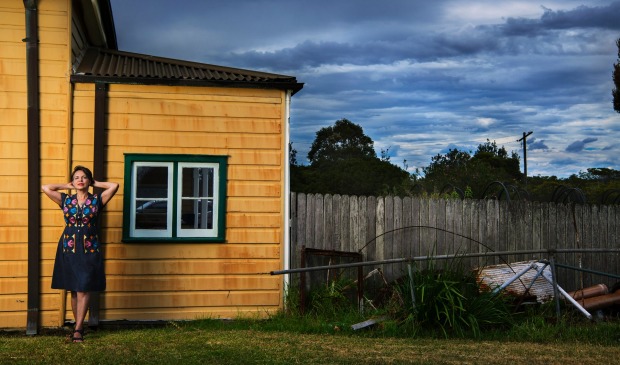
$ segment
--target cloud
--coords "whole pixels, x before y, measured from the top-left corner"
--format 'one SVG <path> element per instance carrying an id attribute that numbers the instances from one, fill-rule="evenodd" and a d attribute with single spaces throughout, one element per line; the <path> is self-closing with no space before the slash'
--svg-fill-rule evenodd
<path id="1" fill-rule="evenodd" d="M 586 144 L 594 142 L 598 140 L 597 138 L 587 138 L 581 141 L 576 141 L 572 143 L 567 147 L 565 151 L 568 152 L 575 153 L 580 152 L 584 149 Z"/>
<path id="2" fill-rule="evenodd" d="M 240 1 L 233 2 L 185 0 L 182 8 L 174 0 L 152 0 L 147 8 L 139 1 L 111 0 L 121 50 L 291 75 L 306 85 L 291 102 L 291 139 L 302 163 L 318 130 L 344 117 L 362 126 L 366 134 L 374 140 L 377 153 L 389 147 L 390 161 L 399 165 L 404 159 L 411 168 L 428 166 L 433 156 L 446 153 L 451 147 L 471 152 L 487 139 L 519 152 L 523 146 L 517 141 L 524 131 L 535 131 L 528 141 L 528 169 L 531 174 L 565 176 L 602 164 L 618 169 L 620 162 L 617 158 L 620 124 L 611 104 L 611 66 L 616 61 L 617 49 L 615 44 L 620 26 L 620 0 L 549 0 L 543 8 L 538 3 L 519 0 L 445 0 L 439 1 L 393 0 L 377 5 L 376 0 L 295 2 L 282 0 Z"/>
<path id="3" fill-rule="evenodd" d="M 549 148 L 546 144 L 545 146 L 544 140 L 541 140 L 539 141 L 534 138 L 533 137 L 529 143 L 528 141 L 527 148 L 529 150 L 548 150 Z"/>

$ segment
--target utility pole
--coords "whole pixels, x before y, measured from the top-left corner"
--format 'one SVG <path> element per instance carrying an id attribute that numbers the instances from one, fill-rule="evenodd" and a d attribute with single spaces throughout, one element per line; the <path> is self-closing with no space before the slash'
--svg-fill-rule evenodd
<path id="1" fill-rule="evenodd" d="M 526 140 L 528 136 L 530 136 L 533 132 L 534 131 L 531 131 L 527 132 L 523 132 L 523 136 L 521 139 L 517 140 L 518 142 L 523 141 L 523 147 L 524 167 L 524 176 L 523 181 L 524 179 L 524 183 L 527 187 L 527 147 L 526 149 L 527 144 Z"/>

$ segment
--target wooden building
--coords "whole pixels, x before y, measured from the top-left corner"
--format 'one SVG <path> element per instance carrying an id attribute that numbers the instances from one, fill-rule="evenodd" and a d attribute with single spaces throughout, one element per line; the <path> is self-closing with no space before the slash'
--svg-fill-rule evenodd
<path id="1" fill-rule="evenodd" d="M 264 315 L 282 308 L 286 277 L 269 275 L 270 271 L 288 268 L 288 146 L 290 97 L 303 87 L 294 77 L 169 59 L 118 51 L 110 0 L 3 0 L 0 4 L 0 298 L 0 328 L 26 328 L 27 333 L 35 334 L 40 327 L 56 327 L 72 319 L 67 293 L 51 289 L 50 284 L 56 246 L 64 225 L 62 211 L 40 191 L 41 184 L 68 182 L 73 165 L 90 166 L 96 179 L 119 182 L 122 187 L 104 211 L 102 237 L 108 288 L 91 304 L 90 325 L 103 321 L 153 321 Z"/>

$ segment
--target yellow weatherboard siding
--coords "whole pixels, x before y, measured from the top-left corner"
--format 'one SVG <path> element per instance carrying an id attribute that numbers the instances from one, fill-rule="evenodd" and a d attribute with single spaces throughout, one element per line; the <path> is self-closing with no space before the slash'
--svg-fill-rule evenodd
<path id="1" fill-rule="evenodd" d="M 105 180 L 120 182 L 121 189 L 106 208 L 102 223 L 108 289 L 100 297 L 100 320 L 169 320 L 263 315 L 282 307 L 282 277 L 267 274 L 282 267 L 284 220 L 284 172 L 286 135 L 285 92 L 269 89 L 110 84 L 107 91 L 104 154 Z M 126 153 L 220 155 L 228 156 L 226 243 L 121 243 L 123 218 L 124 157 Z M 7 0 L 0 3 L 0 45 L 3 49 L 0 60 L 0 199 L 0 328 L 22 328 L 26 327 L 28 267 L 28 197 L 27 94 L 24 4 L 19 0 Z M 94 150 L 95 84 L 69 84 L 71 61 L 86 42 L 81 30 L 69 17 L 71 0 L 40 0 L 38 4 L 39 13 L 40 125 L 40 184 L 65 181 L 72 165 L 83 164 L 93 168 Z M 68 295 L 50 288 L 56 246 L 64 224 L 60 209 L 41 193 L 41 279 L 40 326 L 57 327 L 63 318 L 72 320 Z"/>
<path id="2" fill-rule="evenodd" d="M 122 234 L 122 188 L 106 209 L 106 267 L 108 288 L 102 297 L 101 319 L 125 320 L 193 319 L 199 317 L 226 317 L 275 310 L 282 305 L 281 278 L 268 275 L 269 271 L 281 268 L 283 218 L 282 213 L 282 113 L 283 93 L 279 91 L 194 87 L 110 85 L 108 93 L 108 111 L 106 127 L 106 161 L 108 180 L 124 182 L 124 153 L 192 154 L 229 155 L 227 218 L 227 242 L 222 244 L 176 243 L 129 244 L 120 242 Z M 90 85 L 76 85 L 74 93 L 74 157 L 92 150 L 94 107 L 94 88 Z"/>
<path id="3" fill-rule="evenodd" d="M 27 163 L 27 100 L 26 43 L 22 41 L 26 36 L 24 3 L 19 0 L 4 0 L 0 5 L 0 47 L 2 51 L 0 61 L 0 124 L 2 131 L 0 135 L 0 202 L 0 281 L 0 328 L 26 327 L 27 298 L 28 238 L 27 184 L 28 178 Z M 66 174 L 64 159 L 67 109 L 69 51 L 67 37 L 69 1 L 60 1 L 43 0 L 38 2 L 39 45 L 41 152 L 41 180 L 54 180 Z M 58 293 L 46 294 L 47 288 L 42 287 L 40 307 L 41 325 L 53 326 L 58 324 Z M 44 243 L 41 250 L 43 282 L 51 273 L 50 263 L 54 256 L 55 249 L 48 249 Z M 58 230 L 50 227 L 44 212 L 41 226 L 42 238 L 60 234 Z"/>

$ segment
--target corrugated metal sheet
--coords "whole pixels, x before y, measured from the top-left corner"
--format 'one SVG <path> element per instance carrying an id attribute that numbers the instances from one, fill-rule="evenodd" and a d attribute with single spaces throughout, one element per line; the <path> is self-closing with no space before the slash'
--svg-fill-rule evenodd
<path id="1" fill-rule="evenodd" d="M 273 86 L 280 84 L 297 90 L 301 89 L 302 84 L 298 83 L 295 77 L 290 76 L 205 64 L 165 58 L 100 48 L 89 48 L 82 58 L 80 63 L 75 67 L 74 75 L 102 78 L 142 79 L 187 81 L 226 82 L 257 84 L 267 84 Z"/>
<path id="2" fill-rule="evenodd" d="M 534 297 L 537 302 L 543 303 L 553 299 L 554 292 L 553 287 L 548 281 L 541 277 L 537 277 L 530 289 L 526 290 L 532 283 L 532 281 L 537 274 L 537 270 L 543 267 L 543 263 L 530 261 L 488 266 L 477 269 L 478 273 L 477 278 L 482 290 L 493 290 L 507 282 L 517 274 L 534 263 L 538 269 L 531 269 L 524 273 L 520 278 L 509 285 L 504 290 L 505 293 L 518 297 Z M 549 278 L 553 278 L 549 265 L 544 270 L 544 274 Z"/>

